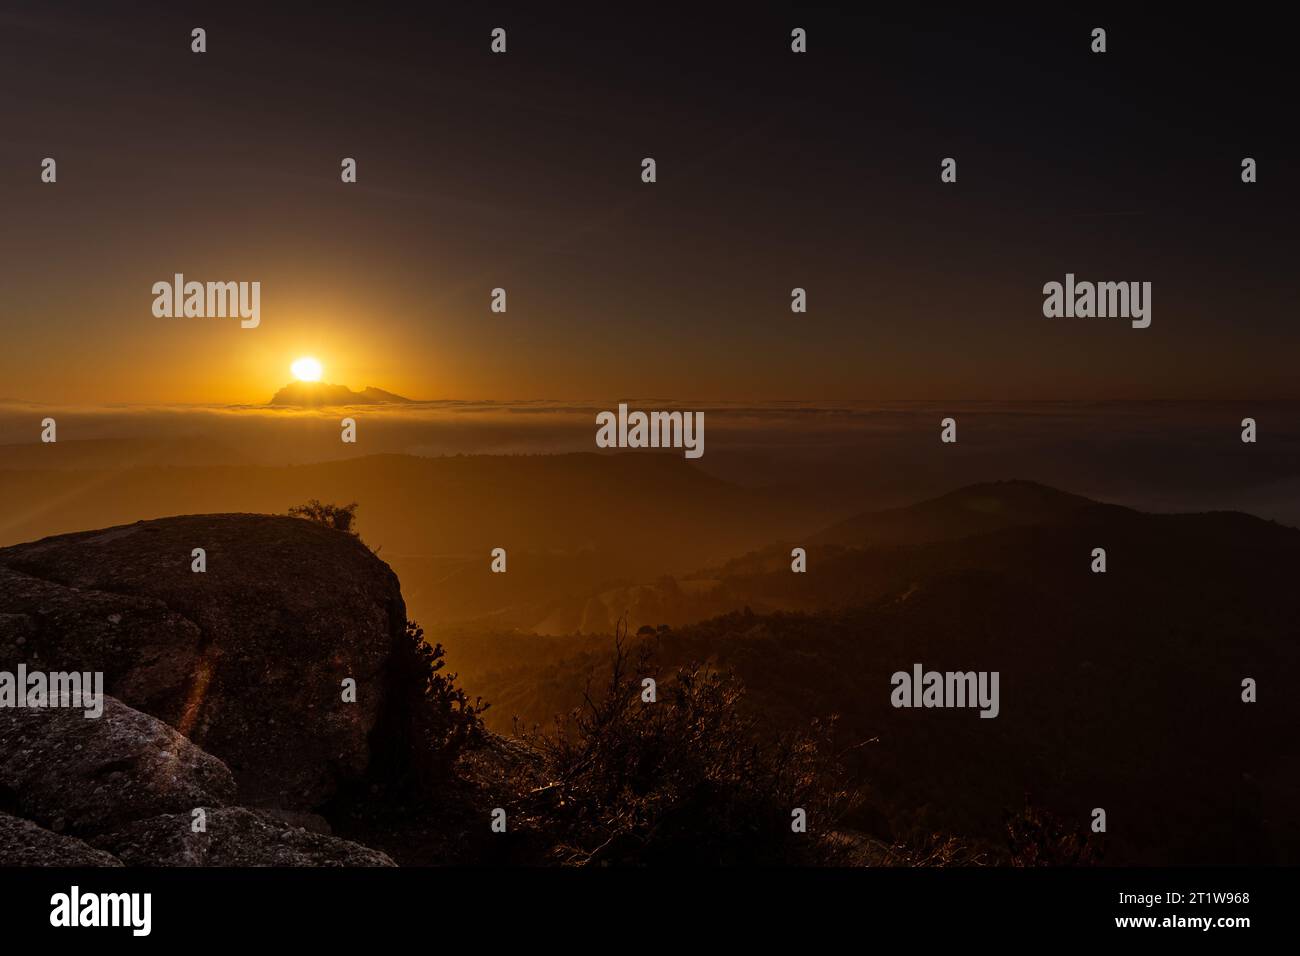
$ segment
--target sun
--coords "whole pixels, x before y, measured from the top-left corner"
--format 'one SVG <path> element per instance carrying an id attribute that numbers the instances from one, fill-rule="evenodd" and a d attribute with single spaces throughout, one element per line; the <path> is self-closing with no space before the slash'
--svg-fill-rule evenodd
<path id="1" fill-rule="evenodd" d="M 297 380 L 307 382 L 315 382 L 321 379 L 323 371 L 321 363 L 313 357 L 302 357 L 293 362 L 291 366 L 291 372 Z"/>

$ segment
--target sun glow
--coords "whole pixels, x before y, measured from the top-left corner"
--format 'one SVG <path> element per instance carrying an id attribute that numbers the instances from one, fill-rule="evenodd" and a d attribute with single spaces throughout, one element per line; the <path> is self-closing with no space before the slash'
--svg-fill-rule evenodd
<path id="1" fill-rule="evenodd" d="M 297 380 L 307 382 L 315 382 L 321 379 L 323 371 L 321 363 L 316 359 L 309 357 L 302 357 L 292 363 L 291 372 Z"/>

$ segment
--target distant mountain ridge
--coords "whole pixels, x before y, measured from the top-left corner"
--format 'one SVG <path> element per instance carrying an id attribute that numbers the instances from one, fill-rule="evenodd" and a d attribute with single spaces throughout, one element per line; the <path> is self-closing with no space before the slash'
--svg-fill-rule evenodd
<path id="1" fill-rule="evenodd" d="M 343 405 L 378 404 L 411 404 L 414 400 L 368 385 L 361 391 L 354 391 L 345 386 L 319 382 L 300 382 L 292 382 L 280 389 L 272 398 L 269 404 L 273 406 L 290 406 L 313 407 Z"/>
<path id="2" fill-rule="evenodd" d="M 773 536 L 774 542 L 716 565 L 702 565 L 687 573 L 667 573 L 651 578 L 611 581 L 595 592 L 551 593 L 546 607 L 522 603 L 494 609 L 494 620 L 548 635 L 606 633 L 624 616 L 633 630 L 645 624 L 683 626 L 749 607 L 758 613 L 809 612 L 869 604 L 894 593 L 903 593 L 918 577 L 932 572 L 935 559 L 955 570 L 999 566 L 1031 541 L 1067 537 L 1093 541 L 1082 552 L 1117 535 L 1155 534 L 1257 541 L 1270 548 L 1279 540 L 1300 540 L 1300 531 L 1239 512 L 1156 514 L 1100 502 L 1031 481 L 1015 480 L 978 483 L 905 507 L 860 513 L 813 535 Z M 805 547 L 809 574 L 791 574 L 792 547 Z"/>
<path id="3" fill-rule="evenodd" d="M 845 519 L 818 533 L 812 539 L 813 544 L 837 544 L 851 546 L 906 544 L 950 540 L 1022 526 L 1058 525 L 1075 521 L 1092 513 L 1109 509 L 1126 510 L 1031 481 L 1007 480 L 969 485 L 944 495 L 901 508 L 867 512 Z"/>

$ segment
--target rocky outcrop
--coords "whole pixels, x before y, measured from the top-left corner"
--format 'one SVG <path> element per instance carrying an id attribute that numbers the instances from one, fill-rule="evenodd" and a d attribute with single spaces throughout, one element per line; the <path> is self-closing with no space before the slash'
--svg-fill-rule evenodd
<path id="1" fill-rule="evenodd" d="M 207 812 L 203 831 L 196 833 L 189 814 L 164 815 L 140 821 L 96 839 L 95 845 L 110 849 L 117 858 L 129 865 L 158 866 L 220 866 L 224 867 L 277 866 L 388 867 L 396 866 L 387 855 L 352 842 L 284 824 L 269 814 L 241 808 L 219 808 Z"/>
<path id="2" fill-rule="evenodd" d="M 237 787 L 228 767 L 165 724 L 106 696 L 101 717 L 86 717 L 80 708 L 0 708 L 0 795 L 18 817 L 0 814 L 0 865 L 311 866 L 393 866 L 385 854 L 327 834 L 328 824 L 316 815 L 289 811 L 256 811 L 232 806 Z"/>
<path id="3" fill-rule="evenodd" d="M 204 515 L 159 519 L 98 531 L 57 536 L 0 550 L 0 669 L 30 668 L 103 671 L 106 691 L 130 706 L 162 720 L 227 765 L 238 782 L 242 803 L 291 810 L 314 810 L 345 785 L 362 778 L 371 762 L 371 736 L 384 711 L 386 665 L 405 628 L 405 608 L 395 574 L 354 537 L 297 518 L 256 515 Z M 356 680 L 356 703 L 342 701 L 343 679 Z M 206 571 L 191 570 L 197 548 L 205 550 Z"/>
<path id="4" fill-rule="evenodd" d="M 102 716 L 88 719 L 80 708 L 0 708 L 0 784 L 18 814 L 56 832 L 80 836 L 93 835 L 139 819 L 171 812 L 189 814 L 193 808 L 225 805 L 235 794 L 235 781 L 225 765 L 158 720 L 105 697 Z"/>
<path id="5" fill-rule="evenodd" d="M 46 866 L 69 867 L 100 866 L 122 866 L 121 862 L 108 853 L 94 848 L 79 839 L 51 832 L 30 821 L 0 812 L 0 867 L 17 866 Z"/>

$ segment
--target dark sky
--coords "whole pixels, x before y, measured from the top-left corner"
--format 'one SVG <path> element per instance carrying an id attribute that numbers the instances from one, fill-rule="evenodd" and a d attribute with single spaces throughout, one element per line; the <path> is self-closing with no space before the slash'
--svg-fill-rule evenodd
<path id="1" fill-rule="evenodd" d="M 264 402 L 300 354 L 320 357 L 330 381 L 383 387 L 418 398 L 934 399 L 1297 398 L 1295 85 L 1288 29 L 1251 7 L 1183 19 L 1089 5 L 1064 16 L 985 16 L 916 7 L 914 13 L 848 15 L 810 7 L 611 5 L 599 11 L 492 5 L 270 5 L 13 3 L 0 12 L 1 397 L 51 402 Z M 1087 279 L 1152 282 L 1152 327 L 1141 331 L 1118 319 L 1044 319 L 1041 286 L 1069 272 Z M 178 272 L 197 280 L 260 280 L 263 323 L 153 317 L 151 285 Z M 488 312 L 492 287 L 508 289 L 509 313 Z M 492 27 L 508 29 L 508 54 L 488 52 Z M 808 289 L 809 313 L 789 312 L 791 287 Z M 338 181 L 343 156 L 358 159 L 359 183 Z M 809 53 L 789 52 L 792 27 L 808 29 Z M 1259 183 L 1240 182 L 1241 157 L 1259 161 Z M 1092 27 L 1108 29 L 1108 53 L 1089 52 Z M 58 184 L 38 181 L 43 157 L 57 158 Z M 192 27 L 208 30 L 208 53 L 190 53 Z M 957 158 L 958 183 L 941 184 L 938 164 Z M 640 182 L 642 157 L 658 160 L 658 183 Z"/>

